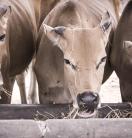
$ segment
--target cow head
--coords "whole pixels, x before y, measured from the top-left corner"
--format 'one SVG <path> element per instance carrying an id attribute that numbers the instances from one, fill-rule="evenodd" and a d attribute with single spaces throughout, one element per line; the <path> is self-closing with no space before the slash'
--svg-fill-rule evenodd
<path id="1" fill-rule="evenodd" d="M 7 26 L 8 19 L 11 12 L 11 7 L 9 6 L 4 5 L 0 5 L 0 43 L 3 43 L 3 41 L 5 37 Z"/>
<path id="2" fill-rule="evenodd" d="M 87 112 L 87 115 L 90 115 L 94 113 L 95 109 L 98 107 L 99 103 L 99 93 L 102 82 L 104 70 L 105 65 L 107 56 L 105 50 L 108 40 L 111 29 L 111 19 L 109 13 L 107 12 L 102 16 L 102 20 L 101 21 L 96 27 L 90 28 L 74 28 L 61 26 L 53 28 L 44 24 L 43 27 L 44 25 L 45 34 L 47 35 L 48 39 L 52 41 L 54 46 L 57 46 L 63 51 L 64 55 L 64 65 L 65 77 L 73 99 L 73 105 L 76 109 L 77 108 L 79 107 Z M 83 113 L 82 116 L 86 114 Z"/>

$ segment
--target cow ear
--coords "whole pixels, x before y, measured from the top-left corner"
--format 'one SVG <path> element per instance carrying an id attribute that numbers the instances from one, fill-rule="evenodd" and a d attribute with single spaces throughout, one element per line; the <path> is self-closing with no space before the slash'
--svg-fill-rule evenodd
<path id="1" fill-rule="evenodd" d="M 67 27 L 61 26 L 60 26 L 53 28 L 45 24 L 43 24 L 45 32 L 45 33 L 50 32 L 54 33 L 54 34 L 62 36 L 66 28 Z"/>
<path id="2" fill-rule="evenodd" d="M 132 48 L 132 41 L 123 41 L 123 47 L 126 49 Z"/>
<path id="3" fill-rule="evenodd" d="M 43 24 L 45 34 L 49 40 L 53 42 L 54 45 L 57 45 L 58 44 L 58 40 L 59 36 L 58 38 L 59 35 L 55 32 L 54 28 L 45 24 Z"/>
<path id="4" fill-rule="evenodd" d="M 100 25 L 102 30 L 103 30 L 103 32 L 107 31 L 111 25 L 112 24 L 110 15 L 108 11 L 107 11 L 102 18 Z"/>
<path id="5" fill-rule="evenodd" d="M 1 5 L 0 6 L 0 29 L 1 27 L 0 32 L 0 41 L 3 41 L 5 39 L 7 26 L 9 16 L 11 12 L 11 6 Z"/>
<path id="6" fill-rule="evenodd" d="M 0 6 L 0 24 L 1 28 L 6 29 L 8 20 L 11 13 L 11 6 L 1 5 Z"/>
<path id="7" fill-rule="evenodd" d="M 7 18 L 10 14 L 11 12 L 11 6 L 4 5 L 0 5 L 0 18 L 4 17 L 3 16 Z"/>
<path id="8" fill-rule="evenodd" d="M 64 32 L 66 28 L 63 26 L 60 26 L 56 27 L 52 30 L 56 32 L 55 33 L 61 36 L 63 36 Z"/>
<path id="9" fill-rule="evenodd" d="M 54 28 L 45 24 L 43 24 L 44 31 L 45 35 L 46 35 L 52 31 L 53 29 Z"/>
<path id="10" fill-rule="evenodd" d="M 59 37 L 60 39 L 61 35 L 62 37 L 65 30 L 65 27 L 63 26 L 56 27 L 54 28 L 49 26 L 45 24 L 43 24 L 44 30 L 44 31 L 46 35 L 54 44 L 55 45 L 59 44 L 58 43 Z"/>

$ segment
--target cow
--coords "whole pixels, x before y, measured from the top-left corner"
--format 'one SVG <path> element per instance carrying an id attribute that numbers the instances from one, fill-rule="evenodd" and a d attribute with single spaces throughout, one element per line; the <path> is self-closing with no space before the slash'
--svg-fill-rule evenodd
<path id="1" fill-rule="evenodd" d="M 113 37 L 114 31 L 116 27 L 118 18 L 113 5 L 113 1 L 108 0 L 104 1 L 92 0 L 67 0 L 59 3 L 46 17 L 40 29 L 38 40 L 38 50 L 36 56 L 36 60 L 34 68 L 38 83 L 39 91 L 39 97 L 40 103 L 73 103 L 73 111 L 69 115 L 73 117 L 80 108 L 86 111 L 84 112 L 79 112 L 78 115 L 82 117 L 90 117 L 94 115 L 99 104 L 99 93 L 102 82 L 104 75 L 104 81 L 112 72 L 105 69 L 105 74 L 104 71 L 105 66 L 108 62 L 108 56 L 107 51 L 109 51 L 109 46 L 111 43 Z"/>
<path id="2" fill-rule="evenodd" d="M 126 7 L 125 8 L 119 21 L 117 28 L 115 32 L 115 34 L 112 47 L 111 49 L 110 60 L 111 65 L 113 69 L 116 73 L 119 78 L 120 86 L 121 95 L 123 103 L 124 102 L 132 102 L 132 79 L 131 75 L 132 67 L 132 0 L 130 0 Z"/>
<path id="3" fill-rule="evenodd" d="M 1 10 L 3 9 L 4 18 L 2 14 L 2 17 L 0 21 L 0 31 L 2 36 L 0 40 L 0 66 L 2 61 L 2 56 L 5 54 L 6 50 L 5 44 L 4 42 L 4 38 L 5 36 L 4 35 L 6 31 L 6 21 L 8 20 L 6 20 L 10 14 L 11 10 L 10 12 L 10 8 L 6 9 L 7 8 L 2 8 L 1 6 Z M 20 90 L 21 98 L 21 102 L 23 103 L 27 103 L 26 97 L 26 93 L 24 79 L 25 81 L 24 74 L 23 72 L 21 75 L 16 76 L 16 80 Z M 6 95 L 7 93 L 7 96 L 11 96 L 10 95 L 7 91 Z M 2 75 L 1 78 L 2 80 Z M 4 92 L 6 92 L 5 90 Z"/>
<path id="4" fill-rule="evenodd" d="M 3 89 L 4 89 L 11 94 L 15 78 L 16 75 L 21 73 L 25 70 L 32 59 L 34 55 L 35 51 L 35 46 L 37 34 L 37 27 L 35 11 L 33 6 L 33 2 L 29 0 L 28 1 L 26 0 L 20 1 L 22 0 L 15 0 L 11 1 L 7 0 L 1 0 L 0 3 L 0 4 L 4 7 L 0 9 L 6 9 L 6 7 L 10 7 L 10 14 L 7 23 L 6 27 L 7 26 L 5 34 L 5 39 L 4 43 L 5 43 L 6 50 L 2 58 L 1 70 L 2 74 L 3 82 Z M 1 98 L 0 103 L 10 103 L 11 97 L 8 97 L 4 94 L 6 93 L 1 93 L 2 100 Z"/>
<path id="5" fill-rule="evenodd" d="M 37 25 L 38 31 L 43 21 L 47 15 L 60 1 L 61 0 L 42 0 L 39 2 L 35 0 L 33 1 L 36 8 L 35 7 L 36 11 L 36 16 L 38 20 L 37 21 Z M 28 103 L 31 104 L 38 104 L 39 102 L 37 96 L 38 95 L 36 91 L 37 84 L 36 81 L 36 77 L 34 73 L 33 68 L 31 67 L 30 70 L 31 81 L 29 90 L 28 95 Z M 32 65 L 31 66 L 35 66 L 34 65 L 35 59 L 35 57 L 32 62 Z M 39 47 L 37 47 L 36 52 L 38 48 Z"/>
<path id="6" fill-rule="evenodd" d="M 6 48 L 6 52 L 2 60 L 2 74 L 4 83 L 3 86 L 3 91 L 12 93 L 12 90 L 15 76 L 21 73 L 23 74 L 17 77 L 19 81 L 18 80 L 18 84 L 23 85 L 21 88 L 23 90 L 24 86 L 23 73 L 23 72 L 27 67 L 35 54 L 36 46 L 36 41 L 37 33 L 42 22 L 46 15 L 60 0 L 22 0 L 24 1 L 18 0 L 13 0 L 15 1 L 9 0 L 0 0 L 0 4 L 7 6 L 10 6 L 11 10 L 11 15 L 9 16 L 5 39 Z M 7 98 L 5 94 L 3 93 L 2 99 L 0 103 L 10 103 L 10 98 Z M 34 92 L 33 88 L 30 93 L 29 99 L 32 94 Z M 47 4 L 49 5 L 47 7 L 46 3 Z"/>

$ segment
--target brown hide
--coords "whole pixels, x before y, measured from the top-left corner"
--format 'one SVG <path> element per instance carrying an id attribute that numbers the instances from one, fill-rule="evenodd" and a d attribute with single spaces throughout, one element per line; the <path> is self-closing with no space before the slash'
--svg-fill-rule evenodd
<path id="1" fill-rule="evenodd" d="M 9 4 L 12 5 L 12 13 L 9 19 L 7 33 L 6 46 L 7 44 L 8 53 L 10 56 L 9 60 L 10 66 L 10 76 L 13 76 L 20 73 L 21 72 L 26 69 L 30 62 L 34 54 L 36 47 L 35 48 L 36 43 L 37 33 L 37 25 L 38 21 L 40 18 L 41 16 L 41 20 L 45 18 L 46 15 L 58 1 L 57 0 L 47 1 L 44 0 L 35 2 L 24 0 L 23 1 L 19 0 L 10 1 Z M 41 2 L 41 7 L 40 11 L 38 11 L 39 9 L 39 2 Z M 34 8 L 32 7 L 36 4 L 37 4 L 36 8 Z M 27 2 L 28 6 L 24 6 Z M 26 2 L 24 5 L 24 1 Z M 46 9 L 45 7 L 46 5 Z"/>
<path id="2" fill-rule="evenodd" d="M 120 84 L 121 93 L 123 102 L 132 102 L 132 79 L 131 75 L 132 71 L 132 1 L 129 1 L 129 2 L 125 9 L 124 10 L 120 19 L 115 33 L 114 40 L 112 47 L 110 59 L 113 69 L 115 70 L 119 78 Z"/>
<path id="3" fill-rule="evenodd" d="M 35 46 L 37 34 L 37 26 L 33 4 L 30 0 L 29 1 L 25 0 L 21 1 L 22 0 L 9 0 L 11 1 L 5 0 L 7 1 L 0 1 L 0 4 L 7 5 L 9 5 L 11 8 L 11 13 L 8 19 L 7 27 L 6 31 L 5 44 L 5 49 L 6 49 L 2 59 L 2 63 L 1 68 L 3 80 L 3 87 L 11 93 L 13 88 L 14 80 L 14 79 L 16 75 L 21 73 L 25 70 L 32 59 L 33 56 L 35 51 Z M 6 97 L 8 96 L 3 93 L 2 94 L 2 99 L 0 102 L 1 103 L 10 103 L 10 101 L 11 97 Z"/>
<path id="4" fill-rule="evenodd" d="M 26 69 L 32 58 L 35 51 L 35 44 L 37 33 L 37 29 L 35 17 L 35 13 L 32 5 L 27 1 L 14 0 L 12 1 L 8 1 L 8 3 L 4 3 L 10 5 L 12 10 L 11 9 L 11 14 L 8 20 L 8 26 L 6 32 L 6 36 L 5 41 L 7 52 L 7 57 L 9 66 L 9 76 L 14 76 L 22 72 Z"/>
<path id="5" fill-rule="evenodd" d="M 120 7 L 121 5 L 119 4 L 121 4 L 120 1 L 121 0 L 113 0 L 114 5 L 115 9 L 115 11 L 118 21 L 119 19 L 119 15 Z"/>
<path id="6" fill-rule="evenodd" d="M 54 7 L 57 5 L 58 2 L 59 4 L 60 0 L 41 0 L 40 14 L 40 20 L 39 25 L 41 25 L 41 24 L 47 15 L 53 8 Z"/>

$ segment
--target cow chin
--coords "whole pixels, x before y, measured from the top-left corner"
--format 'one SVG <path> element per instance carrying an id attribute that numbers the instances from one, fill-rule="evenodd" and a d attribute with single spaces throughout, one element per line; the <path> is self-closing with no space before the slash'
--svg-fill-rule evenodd
<path id="1" fill-rule="evenodd" d="M 97 109 L 99 105 L 99 95 L 97 93 L 91 92 L 83 92 L 82 94 L 78 94 L 77 99 L 78 105 L 79 107 L 78 116 L 82 118 L 90 118 L 95 117 L 97 113 Z"/>

